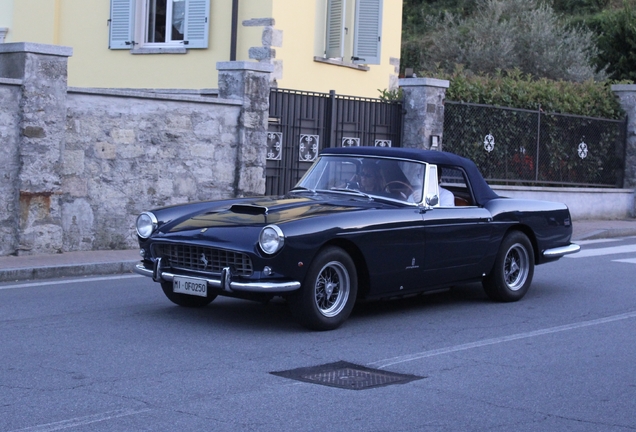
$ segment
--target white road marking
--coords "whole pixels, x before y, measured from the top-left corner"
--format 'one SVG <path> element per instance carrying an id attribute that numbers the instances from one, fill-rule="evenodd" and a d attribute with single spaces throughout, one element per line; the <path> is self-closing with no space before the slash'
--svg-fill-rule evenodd
<path id="1" fill-rule="evenodd" d="M 368 366 L 381 369 L 393 365 L 431 357 L 441 355 L 508 342 L 523 339 L 546 335 L 593 326 L 614 322 L 627 319 L 636 318 L 636 311 L 631 312 L 588 321 L 584 321 L 576 323 L 533 331 L 495 338 L 443 348 L 405 355 L 382 360 L 368 364 Z"/>
<path id="2" fill-rule="evenodd" d="M 575 241 L 573 242 L 579 245 L 587 245 L 591 244 L 604 243 L 621 241 L 624 239 L 620 238 L 616 238 L 612 239 L 601 239 L 585 240 Z"/>
<path id="3" fill-rule="evenodd" d="M 0 286 L 0 290 L 23 288 L 46 286 L 54 285 L 75 283 L 100 281 L 111 280 L 126 279 L 131 278 L 142 277 L 141 275 L 133 274 L 128 275 L 96 277 L 79 279 L 63 280 L 52 281 L 44 282 L 36 282 L 19 284 Z"/>
<path id="4" fill-rule="evenodd" d="M 616 262 L 629 263 L 636 264 L 636 258 L 631 258 L 633 259 L 625 259 L 613 260 L 611 261 Z"/>
<path id="5" fill-rule="evenodd" d="M 118 410 L 71 419 L 17 430 L 12 432 L 51 432 L 90 424 L 109 420 L 122 417 L 134 415 L 150 411 L 150 409 L 135 410 L 127 409 L 121 409 L 123 410 Z"/>
<path id="6" fill-rule="evenodd" d="M 629 253 L 636 252 L 636 245 L 625 245 L 623 246 L 619 246 L 603 248 L 589 249 L 584 249 L 577 253 L 565 256 L 568 258 L 581 258 L 607 255 L 614 254 Z"/>

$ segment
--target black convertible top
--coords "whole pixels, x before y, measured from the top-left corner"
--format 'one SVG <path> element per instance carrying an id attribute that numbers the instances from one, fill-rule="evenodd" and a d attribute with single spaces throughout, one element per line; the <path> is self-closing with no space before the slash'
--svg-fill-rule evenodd
<path id="1" fill-rule="evenodd" d="M 476 165 L 470 160 L 452 153 L 430 150 L 425 150 L 410 148 L 376 147 L 363 146 L 359 147 L 326 148 L 321 151 L 320 155 L 343 155 L 366 156 L 389 157 L 395 158 L 408 159 L 442 166 L 455 167 L 459 167 L 464 170 L 472 187 L 475 199 L 478 205 L 483 206 L 486 202 L 499 197 L 490 187 L 483 178 Z"/>

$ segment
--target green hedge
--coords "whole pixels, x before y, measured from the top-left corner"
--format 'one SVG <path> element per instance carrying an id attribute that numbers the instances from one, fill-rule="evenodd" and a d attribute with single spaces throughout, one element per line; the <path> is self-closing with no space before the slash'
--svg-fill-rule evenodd
<path id="1" fill-rule="evenodd" d="M 446 99 L 453 101 L 474 103 L 535 110 L 540 106 L 544 112 L 555 113 L 565 113 L 593 117 L 616 119 L 622 119 L 625 115 L 616 97 L 610 89 L 612 82 L 598 82 L 588 81 L 580 83 L 542 79 L 536 80 L 517 71 L 501 72 L 493 76 L 479 76 L 468 74 L 459 68 L 452 74 L 435 74 L 435 78 L 450 80 L 450 86 L 446 93 Z"/>

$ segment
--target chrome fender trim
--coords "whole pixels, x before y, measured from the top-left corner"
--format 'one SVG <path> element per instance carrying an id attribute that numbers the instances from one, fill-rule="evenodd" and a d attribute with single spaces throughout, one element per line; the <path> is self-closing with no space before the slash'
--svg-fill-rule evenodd
<path id="1" fill-rule="evenodd" d="M 569 254 L 576 253 L 580 251 L 580 246 L 572 243 L 571 245 L 556 248 L 548 249 L 543 252 L 543 256 L 547 258 L 555 258 L 563 256 Z"/>

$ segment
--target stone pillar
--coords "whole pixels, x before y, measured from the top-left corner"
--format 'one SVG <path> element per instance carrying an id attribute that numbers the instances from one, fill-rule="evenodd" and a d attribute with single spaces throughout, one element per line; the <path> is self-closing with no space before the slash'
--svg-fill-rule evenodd
<path id="1" fill-rule="evenodd" d="M 623 109 L 627 115 L 626 142 L 625 155 L 624 188 L 636 189 L 636 85 L 632 84 L 622 84 L 618 85 L 612 85 L 611 89 L 617 96 Z"/>
<path id="2" fill-rule="evenodd" d="M 235 195 L 238 197 L 265 194 L 266 158 L 268 120 L 269 114 L 270 74 L 273 70 L 273 66 L 267 63 L 247 62 L 238 61 L 236 62 L 217 62 L 219 93 L 219 98 L 238 100 L 242 100 L 242 106 L 238 128 L 238 142 L 235 183 Z"/>
<path id="3" fill-rule="evenodd" d="M 72 49 L 68 47 L 27 43 L 0 44 L 0 77 L 22 80 L 18 119 L 18 154 L 20 165 L 18 177 L 19 199 L 19 215 L 18 254 L 50 253 L 62 251 L 63 237 L 61 221 L 61 156 L 64 146 L 66 118 L 67 72 L 68 57 L 72 55 Z"/>
<path id="4" fill-rule="evenodd" d="M 402 139 L 402 147 L 441 150 L 444 120 L 444 103 L 446 90 L 449 86 L 449 81 L 429 78 L 405 78 L 399 80 L 399 85 L 404 94 L 403 105 L 405 112 L 403 119 L 404 125 Z"/>

